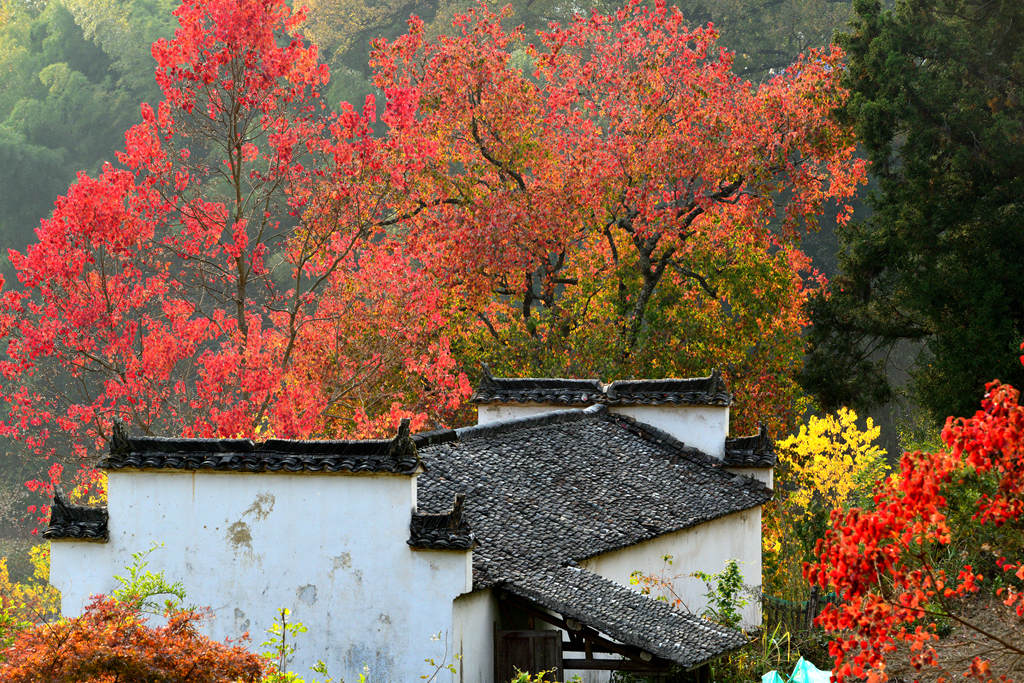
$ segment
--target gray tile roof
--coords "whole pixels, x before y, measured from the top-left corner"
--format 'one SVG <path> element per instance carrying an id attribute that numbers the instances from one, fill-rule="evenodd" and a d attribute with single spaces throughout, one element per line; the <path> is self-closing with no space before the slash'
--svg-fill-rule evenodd
<path id="1" fill-rule="evenodd" d="M 464 518 L 464 494 L 458 494 L 450 512 L 438 514 L 413 513 L 410 524 L 410 537 L 407 542 L 409 546 L 418 549 L 463 551 L 473 549 L 476 540 Z"/>
<path id="2" fill-rule="evenodd" d="M 422 470 L 416 445 L 427 445 L 440 438 L 451 438 L 455 434 L 449 430 L 442 433 L 428 433 L 417 439 L 408 434 L 408 422 L 404 421 L 397 437 L 389 440 L 273 440 L 254 442 L 247 439 L 180 439 L 157 437 L 126 438 L 115 430 L 109 455 L 99 462 L 99 468 L 110 470 L 133 469 L 205 470 L 245 472 L 271 472 L 384 473 L 410 475 Z"/>
<path id="3" fill-rule="evenodd" d="M 720 626 L 651 598 L 580 568 L 547 565 L 542 567 L 510 567 L 500 587 L 513 594 L 558 613 L 567 618 L 575 619 L 619 641 L 672 661 L 686 668 L 691 668 L 746 644 L 748 639 L 738 631 Z"/>
<path id="4" fill-rule="evenodd" d="M 732 398 L 721 375 L 717 370 L 707 377 L 651 380 L 618 380 L 606 385 L 595 379 L 533 378 L 493 378 L 485 369 L 485 374 L 469 401 L 478 404 L 503 403 L 543 403 L 558 406 L 584 406 L 594 404 L 619 405 L 730 405 Z"/>
<path id="5" fill-rule="evenodd" d="M 108 512 L 106 508 L 68 505 L 58 491 L 55 493 L 48 526 L 43 532 L 43 537 L 50 540 L 68 539 L 98 541 L 107 541 L 109 536 L 108 531 Z"/>
<path id="6" fill-rule="evenodd" d="M 776 463 L 776 455 L 774 451 L 774 445 L 765 428 L 762 424 L 758 433 L 754 435 L 726 439 L 724 463 L 726 466 L 739 467 L 757 467 L 761 468 L 774 467 Z"/>
<path id="7" fill-rule="evenodd" d="M 466 493 L 465 517 L 479 544 L 474 553 L 474 583 L 484 588 L 502 577 L 505 558 L 529 558 L 537 563 L 577 561 L 763 504 L 772 494 L 761 482 L 724 471 L 715 461 L 661 432 L 645 428 L 600 406 L 591 409 L 558 411 L 541 416 L 457 430 L 459 439 L 420 450 L 427 469 L 418 481 L 420 510 L 443 510 L 457 493 Z"/>
<path id="8" fill-rule="evenodd" d="M 600 381 L 595 379 L 529 378 L 496 378 L 485 375 L 469 401 L 473 403 L 546 403 L 567 406 L 580 406 L 595 403 L 603 398 L 603 387 Z"/>
<path id="9" fill-rule="evenodd" d="M 478 542 L 473 555 L 474 589 L 497 587 L 576 620 L 615 639 L 690 668 L 746 644 L 744 635 L 675 609 L 586 570 L 566 565 L 765 503 L 772 494 L 760 481 L 726 472 L 720 462 L 665 433 L 597 405 L 583 410 L 566 410 L 456 430 L 457 439 L 434 444 L 419 451 L 427 469 L 418 482 L 420 510 L 442 510 L 456 493 L 466 493 L 464 515 Z"/>

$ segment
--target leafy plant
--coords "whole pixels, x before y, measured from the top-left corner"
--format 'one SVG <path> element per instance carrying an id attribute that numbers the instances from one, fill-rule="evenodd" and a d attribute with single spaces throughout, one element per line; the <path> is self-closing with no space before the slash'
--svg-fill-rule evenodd
<path id="1" fill-rule="evenodd" d="M 435 680 L 442 671 L 447 671 L 453 674 L 458 674 L 457 663 L 461 661 L 462 655 L 456 652 L 453 658 L 455 662 L 448 662 L 449 649 L 447 632 L 440 632 L 431 636 L 431 640 L 435 642 L 440 641 L 444 641 L 444 651 L 440 660 L 432 657 L 425 658 L 425 663 L 434 668 L 431 672 L 420 676 L 421 679 L 425 679 L 428 683 Z"/>
<path id="2" fill-rule="evenodd" d="M 957 673 L 979 680 L 996 678 L 992 663 L 1001 656 L 1019 660 L 1024 650 L 1020 617 L 1024 616 L 1024 544 L 1019 530 L 1024 519 L 1024 407 L 1019 404 L 1019 392 L 1011 386 L 992 381 L 978 411 L 970 418 L 949 418 L 941 436 L 946 447 L 933 453 L 913 452 L 902 455 L 899 475 L 881 483 L 870 506 L 832 513 L 832 525 L 816 549 L 817 558 L 806 570 L 807 578 L 825 590 L 835 590 L 840 598 L 827 606 L 817 621 L 833 635 L 834 677 L 840 683 L 853 678 L 883 681 L 894 643 L 904 643 L 915 669 L 937 664 L 935 642 L 950 621 L 971 634 L 978 647 L 963 657 L 973 656 L 968 668 Z M 968 599 L 985 591 L 1000 597 L 981 623 L 967 609 Z M 949 550 L 980 542 L 992 553 L 993 561 L 988 567 L 975 566 L 967 561 L 972 556 Z M 956 500 L 961 493 L 970 496 L 972 501 Z"/>
<path id="3" fill-rule="evenodd" d="M 674 556 L 666 553 L 662 558 L 663 565 L 658 574 L 647 574 L 638 570 L 631 572 L 629 580 L 630 585 L 638 586 L 641 594 L 653 596 L 656 600 L 669 603 L 673 606 L 689 610 L 682 598 L 675 589 L 676 581 L 685 575 L 679 573 L 671 574 L 670 569 L 674 563 Z"/>
<path id="4" fill-rule="evenodd" d="M 743 595 L 744 589 L 743 577 L 736 560 L 730 558 L 722 572 L 711 574 L 700 571 L 694 572 L 693 576 L 704 581 L 708 589 L 705 596 L 709 602 L 702 612 L 701 616 L 727 627 L 734 628 L 738 626 L 742 620 L 741 609 L 749 603 Z"/>
<path id="5" fill-rule="evenodd" d="M 127 576 L 114 575 L 114 579 L 122 586 L 111 592 L 114 599 L 139 611 L 154 614 L 162 614 L 165 610 L 177 608 L 186 598 L 184 586 L 180 581 L 168 583 L 162 571 L 154 573 L 147 569 L 149 563 L 148 558 L 153 552 L 163 547 L 163 543 L 155 543 L 148 550 L 132 553 L 132 563 L 126 568 Z M 158 596 L 169 596 L 161 603 L 151 599 Z"/>
<path id="6" fill-rule="evenodd" d="M 156 627 L 148 627 L 143 616 L 129 604 L 119 602 L 109 597 L 96 596 L 80 616 L 32 626 L 19 634 L 7 651 L 7 659 L 0 664 L 0 679 L 8 683 L 39 683 L 43 671 L 47 683 L 77 683 L 81 681 L 159 681 L 170 683 L 258 683 L 266 669 L 264 660 L 240 646 L 218 643 L 202 635 L 197 627 L 202 617 L 196 611 L 168 608 L 164 615 L 166 624 Z"/>
<path id="7" fill-rule="evenodd" d="M 516 669 L 516 673 L 509 683 L 558 683 L 549 677 L 554 671 L 548 670 L 537 672 L 533 674 Z M 580 682 L 581 680 L 578 675 L 564 682 L 569 683 Z"/>
<path id="8" fill-rule="evenodd" d="M 0 559 L 0 649 L 9 645 L 17 638 L 18 634 L 35 624 L 43 623 L 59 615 L 60 596 L 57 590 L 49 584 L 49 542 L 31 547 L 29 553 L 32 570 L 32 575 L 26 582 L 11 582 L 6 558 Z"/>
<path id="9" fill-rule="evenodd" d="M 296 650 L 295 639 L 299 634 L 305 633 L 309 630 L 299 621 L 289 621 L 290 610 L 286 608 L 281 608 L 276 619 L 267 631 L 268 637 L 261 645 L 265 649 L 260 655 L 273 663 L 276 670 L 265 679 L 268 683 L 303 683 L 304 679 L 288 670 L 289 663 Z M 326 668 L 322 662 L 317 662 L 322 671 L 313 670 L 317 673 L 326 673 Z"/>
<path id="10" fill-rule="evenodd" d="M 797 602 L 807 600 L 810 588 L 802 574 L 804 563 L 812 559 L 814 544 L 828 529 L 830 511 L 839 508 L 846 509 L 870 500 L 876 482 L 886 476 L 889 470 L 885 451 L 876 444 L 881 429 L 868 417 L 862 430 L 856 411 L 843 407 L 836 412 L 821 417 L 813 416 L 794 434 L 775 443 L 778 456 L 773 499 L 763 510 L 763 547 L 765 566 L 765 593 Z"/>

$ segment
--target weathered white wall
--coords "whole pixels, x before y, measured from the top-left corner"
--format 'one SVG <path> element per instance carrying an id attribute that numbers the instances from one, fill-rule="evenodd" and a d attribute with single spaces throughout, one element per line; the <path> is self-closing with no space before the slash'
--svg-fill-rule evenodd
<path id="1" fill-rule="evenodd" d="M 432 640 L 433 633 L 447 639 L 449 662 L 453 652 L 452 600 L 471 588 L 471 552 L 415 551 L 407 546 L 415 487 L 414 477 L 372 475 L 110 472 L 108 486 L 110 540 L 106 545 L 58 540 L 52 544 L 51 579 L 61 592 L 64 615 L 79 614 L 91 594 L 110 592 L 116 585 L 112 577 L 131 563 L 131 553 L 146 550 L 156 541 L 165 546 L 149 555 L 150 569 L 184 583 L 190 604 L 212 607 L 213 617 L 204 630 L 215 639 L 236 638 L 249 631 L 255 644 L 261 643 L 279 608 L 285 607 L 310 630 L 298 638 L 292 669 L 304 676 L 318 659 L 326 661 L 333 676 L 355 681 L 366 664 L 371 683 L 418 680 L 431 671 L 424 658 L 444 658 L 445 642 Z"/>
<path id="2" fill-rule="evenodd" d="M 725 440 L 728 435 L 729 419 L 729 406 L 683 405 L 609 405 L 609 411 L 625 415 L 666 432 L 688 445 L 699 449 L 707 454 L 720 459 L 724 458 Z M 497 421 L 527 417 L 557 410 L 565 410 L 565 406 L 535 403 L 518 404 L 484 404 L 478 406 L 478 424 L 486 424 Z"/>
<path id="3" fill-rule="evenodd" d="M 752 478 L 765 484 L 769 489 L 773 489 L 773 476 L 774 468 L 768 467 L 725 467 L 724 469 L 729 472 Z"/>
<path id="4" fill-rule="evenodd" d="M 528 417 L 558 410 L 564 410 L 573 408 L 573 406 L 568 406 L 534 403 L 527 403 L 523 404 L 482 404 L 477 406 L 478 416 L 477 424 L 481 425 L 493 422 Z"/>
<path id="5" fill-rule="evenodd" d="M 729 515 L 693 528 L 664 535 L 625 549 L 609 552 L 581 562 L 583 567 L 620 584 L 629 585 L 630 574 L 638 570 L 646 575 L 670 577 L 674 589 L 690 612 L 698 614 L 707 606 L 705 583 L 691 576 L 696 571 L 715 573 L 722 571 L 729 559 L 737 560 L 747 586 L 760 587 L 762 579 L 761 540 L 761 511 L 758 507 Z M 761 621 L 760 603 L 747 596 L 748 603 L 742 610 L 743 626 L 747 628 L 760 625 Z M 667 565 L 663 559 L 665 555 L 671 555 L 674 563 Z"/>
<path id="6" fill-rule="evenodd" d="M 611 412 L 622 414 L 664 431 L 689 446 L 694 447 L 713 457 L 720 459 L 724 458 L 725 440 L 728 435 L 729 417 L 729 406 L 683 405 L 618 405 L 609 407 Z"/>
<path id="7" fill-rule="evenodd" d="M 458 665 L 459 673 L 454 679 L 462 683 L 493 683 L 494 675 L 494 630 L 499 618 L 498 613 L 498 603 L 493 591 L 487 589 L 472 592 L 458 597 L 453 604 L 453 643 L 456 652 L 460 653 L 461 659 Z"/>

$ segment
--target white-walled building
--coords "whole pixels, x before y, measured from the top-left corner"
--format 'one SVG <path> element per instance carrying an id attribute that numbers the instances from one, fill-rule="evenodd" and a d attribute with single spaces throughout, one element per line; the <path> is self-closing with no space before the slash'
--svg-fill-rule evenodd
<path id="1" fill-rule="evenodd" d="M 484 378 L 473 399 L 479 410 L 478 426 L 371 441 L 272 441 L 116 438 L 102 466 L 108 473 L 108 508 L 101 510 L 55 504 L 47 537 L 52 539 L 51 580 L 61 591 L 63 614 L 78 614 L 93 593 L 111 593 L 133 554 L 162 543 L 149 557 L 151 568 L 185 584 L 190 603 L 212 607 L 208 635 L 221 639 L 249 632 L 258 643 L 282 606 L 306 626 L 292 669 L 300 673 L 322 658 L 334 676 L 354 681 L 366 666 L 371 683 L 415 681 L 441 663 L 454 664 L 459 673 L 436 679 L 473 683 L 506 683 L 513 669 L 555 669 L 560 680 L 579 672 L 585 681 L 606 681 L 611 670 L 674 672 L 675 680 L 704 680 L 708 661 L 745 643 L 740 634 L 697 617 L 706 605 L 704 584 L 691 576 L 696 571 L 715 573 L 735 558 L 751 588 L 761 585 L 760 506 L 769 499 L 773 457 L 766 434 L 727 440 L 729 396 L 719 376 L 706 378 L 602 383 L 592 380 Z M 634 571 L 669 578 L 686 611 L 639 593 L 629 578 Z M 742 612 L 745 627 L 760 624 L 759 604 L 753 599 Z"/>

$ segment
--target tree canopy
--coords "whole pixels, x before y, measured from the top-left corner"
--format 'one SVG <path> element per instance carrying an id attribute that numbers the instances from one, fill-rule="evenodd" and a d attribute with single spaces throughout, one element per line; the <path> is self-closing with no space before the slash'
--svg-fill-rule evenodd
<path id="1" fill-rule="evenodd" d="M 835 635 L 830 647 L 836 680 L 886 681 L 887 661 L 900 646 L 916 670 L 938 664 L 936 646 L 942 628 L 950 626 L 969 630 L 972 636 L 959 654 L 963 669 L 943 672 L 947 681 L 957 676 L 982 681 L 998 680 L 1014 669 L 1024 651 L 1020 616 L 1024 616 L 1024 555 L 1021 528 L 1024 517 L 1024 408 L 1019 403 L 1019 392 L 1012 386 L 991 382 L 979 410 L 971 418 L 949 418 L 942 433 L 944 448 L 934 453 L 908 452 L 901 457 L 899 475 L 879 481 L 871 504 L 832 512 L 832 527 L 817 544 L 815 561 L 805 569 L 808 579 L 828 591 L 836 591 L 838 599 L 827 605 L 817 622 Z M 999 598 L 982 610 L 971 610 L 968 599 L 982 591 Z"/>
<path id="2" fill-rule="evenodd" d="M 519 376 L 693 376 L 722 366 L 740 400 L 734 415 L 740 428 L 752 428 L 759 416 L 778 429 L 798 411 L 794 375 L 801 354 L 802 304 L 816 277 L 797 245 L 801 230 L 818 219 L 827 202 L 848 199 L 863 176 L 863 163 L 853 158 L 853 137 L 828 117 L 845 95 L 837 83 L 838 50 L 814 52 L 783 74 L 758 87 L 732 74 L 732 57 L 717 46 L 717 32 L 707 27 L 687 28 L 681 13 L 658 3 L 653 10 L 634 2 L 613 14 L 584 16 L 540 34 L 539 46 L 525 45 L 523 31 L 502 28 L 506 16 L 477 9 L 456 19 L 456 35 L 428 41 L 422 23 L 413 21 L 409 35 L 379 46 L 372 60 L 383 92 L 416 92 L 419 107 L 414 127 L 433 149 L 394 243 L 467 312 L 452 334 L 454 351 L 463 362 L 485 360 L 498 372 Z"/>
<path id="3" fill-rule="evenodd" d="M 898 341 L 913 340 L 923 349 L 911 371 L 914 398 L 938 419 L 971 410 L 971 398 L 993 376 L 1019 385 L 1024 379 L 1021 367 L 1008 360 L 1024 332 L 1024 297 L 1020 285 L 1024 272 L 1024 210 L 1019 199 L 1024 188 L 1024 104 L 1020 85 L 1024 76 L 1024 45 L 1016 28 L 1024 22 L 1024 4 L 1010 0 L 899 0 L 893 10 L 883 10 L 877 0 L 858 0 L 851 33 L 841 40 L 849 55 L 844 81 L 852 93 L 841 117 L 855 126 L 879 182 L 872 218 L 840 230 L 840 275 L 831 281 L 827 296 L 815 301 L 805 384 L 827 406 L 880 402 L 890 394 L 883 359 Z"/>
<path id="4" fill-rule="evenodd" d="M 864 176 L 849 132 L 828 116 L 846 95 L 838 83 L 839 50 L 818 51 L 759 87 L 737 77 L 712 28 L 687 28 L 679 11 L 634 3 L 614 14 L 582 17 L 543 33 L 539 46 L 525 47 L 521 30 L 503 28 L 509 16 L 478 9 L 456 18 L 456 35 L 429 40 L 416 19 L 405 37 L 377 43 L 373 65 L 385 100 L 378 119 L 384 134 L 372 134 L 379 111 L 372 96 L 361 109 L 327 107 L 321 94 L 330 73 L 294 31 L 303 19 L 280 0 L 187 0 L 174 12 L 180 24 L 173 38 L 153 45 L 162 102 L 142 107 L 142 122 L 128 129 L 123 150 L 95 176 L 81 174 L 38 230 L 38 243 L 11 257 L 19 282 L 3 292 L 5 434 L 48 456 L 58 445 L 89 463 L 118 419 L 137 433 L 229 437 L 365 436 L 386 433 L 404 416 L 417 428 L 454 420 L 478 361 L 489 359 L 500 372 L 614 376 L 699 374 L 721 366 L 744 401 L 735 412 L 739 426 L 750 426 L 757 415 L 780 424 L 792 419 L 804 297 L 817 282 L 798 246 L 799 231 L 833 201 L 843 202 Z"/>

